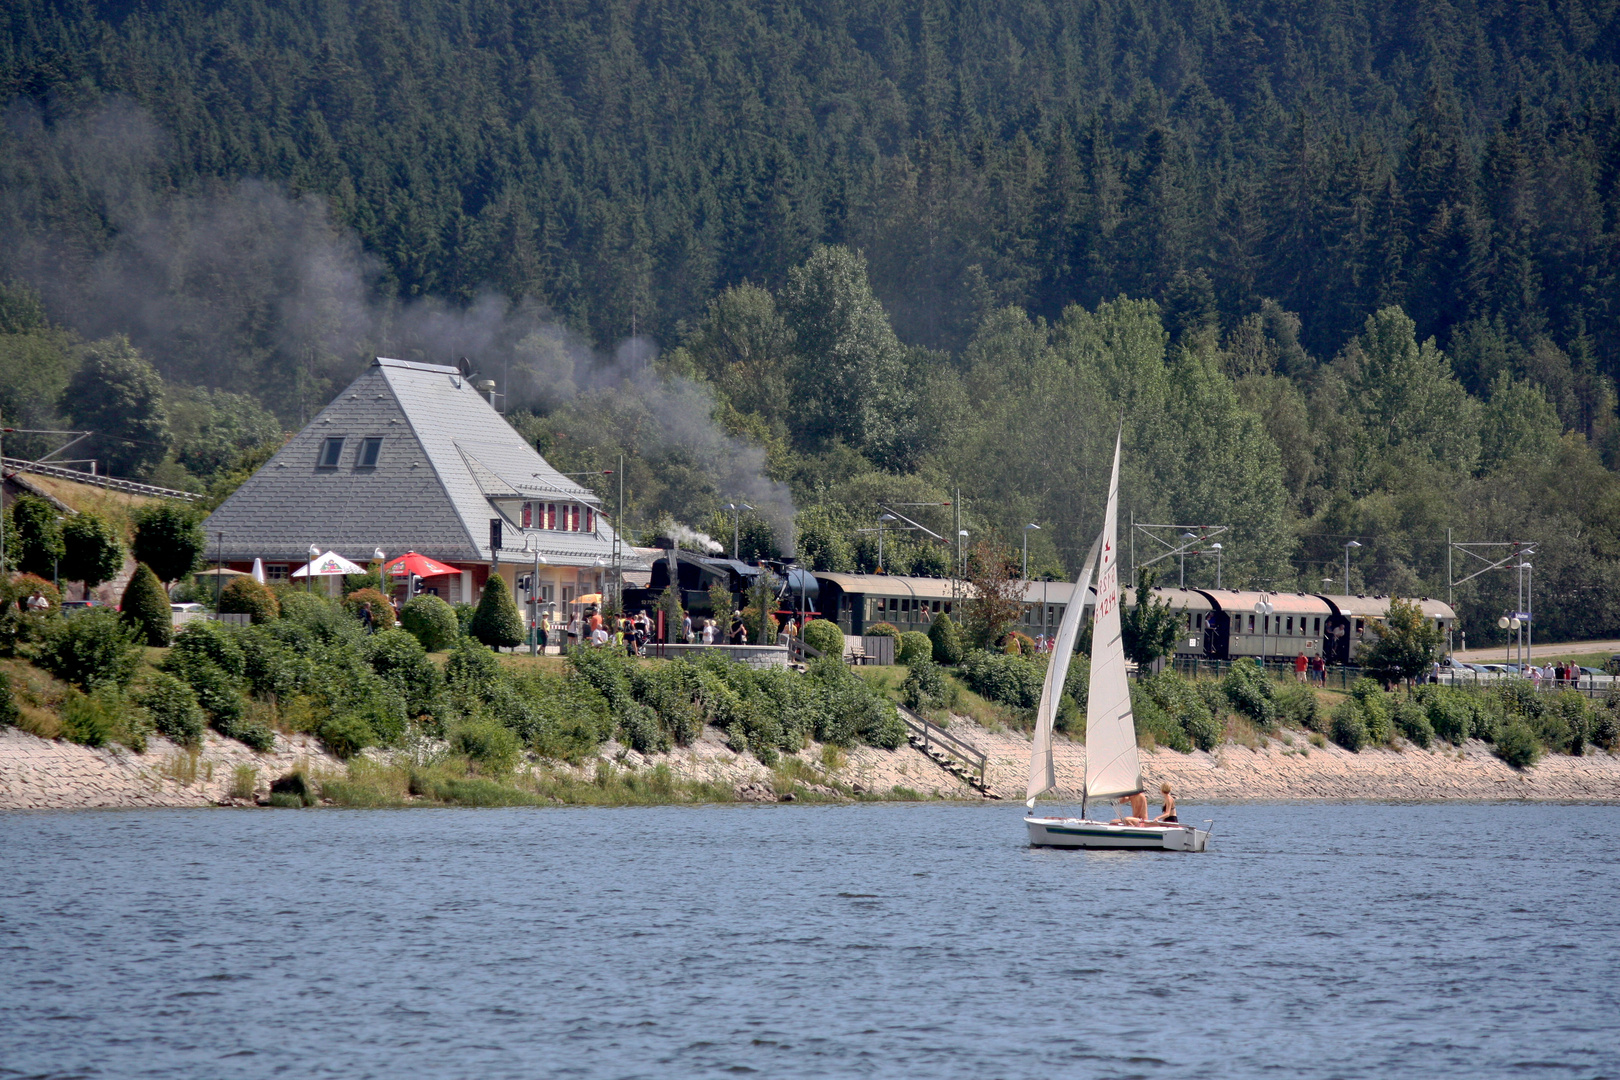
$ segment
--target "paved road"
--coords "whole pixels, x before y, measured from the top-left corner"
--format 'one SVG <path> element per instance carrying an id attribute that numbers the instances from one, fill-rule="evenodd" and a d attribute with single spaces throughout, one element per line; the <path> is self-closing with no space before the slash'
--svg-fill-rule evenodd
<path id="1" fill-rule="evenodd" d="M 1534 641 L 1532 645 L 1533 656 L 1539 658 L 1598 653 L 1620 653 L 1620 640 L 1604 640 L 1600 641 L 1570 642 L 1544 644 Z M 1502 646 L 1492 646 L 1487 648 L 1468 649 L 1453 654 L 1459 661 L 1478 663 L 1502 663 L 1507 650 Z"/>

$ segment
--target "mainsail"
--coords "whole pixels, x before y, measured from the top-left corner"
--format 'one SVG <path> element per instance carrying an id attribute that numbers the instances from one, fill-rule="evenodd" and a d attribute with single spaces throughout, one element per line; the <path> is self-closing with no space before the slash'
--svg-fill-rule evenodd
<path id="1" fill-rule="evenodd" d="M 1026 804 L 1032 810 L 1038 795 L 1056 787 L 1055 766 L 1052 754 L 1052 739 L 1054 724 L 1083 615 L 1094 566 L 1102 540 L 1100 535 L 1092 546 L 1084 561 L 1071 598 L 1065 609 L 1051 652 L 1037 714 L 1037 720 L 1032 746 Z"/>
<path id="2" fill-rule="evenodd" d="M 1088 699 L 1085 795 L 1087 799 L 1109 799 L 1143 790 L 1121 633 L 1117 522 L 1121 444 L 1117 440 L 1102 534 Z"/>

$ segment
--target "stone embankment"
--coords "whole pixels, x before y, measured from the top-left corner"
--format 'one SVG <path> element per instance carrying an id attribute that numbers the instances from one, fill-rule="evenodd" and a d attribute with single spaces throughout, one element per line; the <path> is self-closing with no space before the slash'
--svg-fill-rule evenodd
<path id="1" fill-rule="evenodd" d="M 242 744 L 208 731 L 205 744 L 193 753 L 160 737 L 149 740 L 147 752 L 139 755 L 122 747 L 89 748 L 68 742 L 43 739 L 15 729 L 0 729 L 0 809 L 189 807 L 246 802 L 268 795 L 271 781 L 298 768 L 342 771 L 342 763 L 322 751 L 317 742 L 306 736 L 278 736 L 273 752 L 257 753 Z M 254 792 L 246 799 L 232 798 L 239 785 Z M 239 767 L 253 770 L 251 785 L 245 785 Z"/>
<path id="2" fill-rule="evenodd" d="M 1597 752 L 1580 758 L 1552 754 L 1523 773 L 1506 766 L 1478 741 L 1459 748 L 1346 751 L 1336 746 L 1314 747 L 1301 732 L 1251 745 L 1226 744 L 1211 752 L 1184 754 L 1162 749 L 1143 753 L 1143 773 L 1151 789 L 1168 780 L 1182 800 L 1473 800 L 1620 801 L 1620 756 Z M 153 739 L 146 754 L 46 740 L 15 730 L 0 730 L 0 809 L 196 806 L 254 801 L 232 797 L 250 768 L 254 798 L 264 798 L 273 779 L 300 768 L 317 774 L 342 772 L 344 766 L 307 737 L 278 737 L 275 752 L 261 754 L 209 732 L 205 746 L 193 754 L 162 739 Z M 898 788 L 927 797 L 978 801 L 984 797 L 916 749 L 849 748 L 828 756 L 814 744 L 798 754 L 797 779 L 820 791 L 818 780 L 860 792 L 891 794 Z M 749 755 L 732 753 L 713 729 L 694 744 L 664 754 L 644 755 L 610 742 L 601 757 L 620 768 L 642 770 L 665 764 L 678 778 L 728 786 L 741 801 L 771 801 L 777 774 Z M 987 753 L 990 787 L 1010 802 L 1021 798 L 1027 776 L 1029 740 L 1016 732 L 990 730 L 958 717 L 949 730 Z M 1085 747 L 1060 738 L 1054 747 L 1059 781 L 1058 799 L 1078 801 Z M 596 766 L 586 761 L 579 770 L 587 776 Z"/>
<path id="3" fill-rule="evenodd" d="M 1460 748 L 1438 743 L 1431 751 L 1407 745 L 1398 750 L 1364 750 L 1356 754 L 1330 743 L 1324 747 L 1312 746 L 1303 732 L 1289 732 L 1285 743 L 1281 738 L 1262 739 L 1259 747 L 1227 743 L 1210 752 L 1179 753 L 1163 748 L 1141 754 L 1143 775 L 1151 791 L 1167 780 L 1181 799 L 1249 801 L 1272 800 L 1525 800 L 1620 801 L 1620 756 L 1596 751 L 1580 758 L 1549 754 L 1530 770 L 1513 769 L 1492 754 L 1488 745 L 1475 740 Z M 991 784 L 1006 798 L 1019 798 L 1027 782 L 1029 742 L 1012 731 L 993 734 L 964 720 L 951 729 L 988 752 Z M 1059 787 L 1056 798 L 1078 801 L 1084 772 L 1085 747 L 1060 738 L 1054 746 Z"/>

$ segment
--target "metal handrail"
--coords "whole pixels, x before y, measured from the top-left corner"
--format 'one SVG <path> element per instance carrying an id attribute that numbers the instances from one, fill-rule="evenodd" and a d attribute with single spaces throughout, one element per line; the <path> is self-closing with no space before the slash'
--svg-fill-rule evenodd
<path id="1" fill-rule="evenodd" d="M 16 472 L 32 473 L 84 483 L 120 492 L 189 501 L 196 501 L 204 498 L 201 494 L 160 487 L 123 479 L 92 474 L 64 466 L 7 457 L 0 460 L 6 469 Z"/>
<path id="2" fill-rule="evenodd" d="M 799 636 L 790 636 L 787 640 L 790 660 L 800 662 L 818 658 L 824 655 L 822 651 L 806 644 Z"/>
<path id="3" fill-rule="evenodd" d="M 941 750 L 960 758 L 965 765 L 977 768 L 981 787 L 986 783 L 987 755 L 976 747 L 956 737 L 904 706 L 896 704 L 897 711 L 908 728 L 923 740 L 922 748 L 926 754 L 932 744 L 938 744 Z"/>

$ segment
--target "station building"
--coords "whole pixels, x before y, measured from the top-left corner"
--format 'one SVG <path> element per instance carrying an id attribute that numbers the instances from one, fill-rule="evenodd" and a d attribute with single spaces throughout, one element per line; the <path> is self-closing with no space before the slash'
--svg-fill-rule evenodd
<path id="1" fill-rule="evenodd" d="M 596 495 L 555 469 L 511 427 L 459 368 L 379 358 L 206 519 L 210 560 L 243 571 L 262 558 L 269 582 L 281 582 L 310 559 L 310 549 L 330 550 L 364 566 L 381 550 L 389 561 L 411 550 L 453 567 L 454 573 L 423 579 L 422 588 L 452 602 L 475 602 L 491 573 L 500 573 L 521 603 L 531 596 L 515 589 L 518 577 L 540 570 L 533 594 L 544 605 L 562 605 L 607 586 L 616 555 L 624 569 L 646 569 L 630 547 L 620 547 Z"/>

